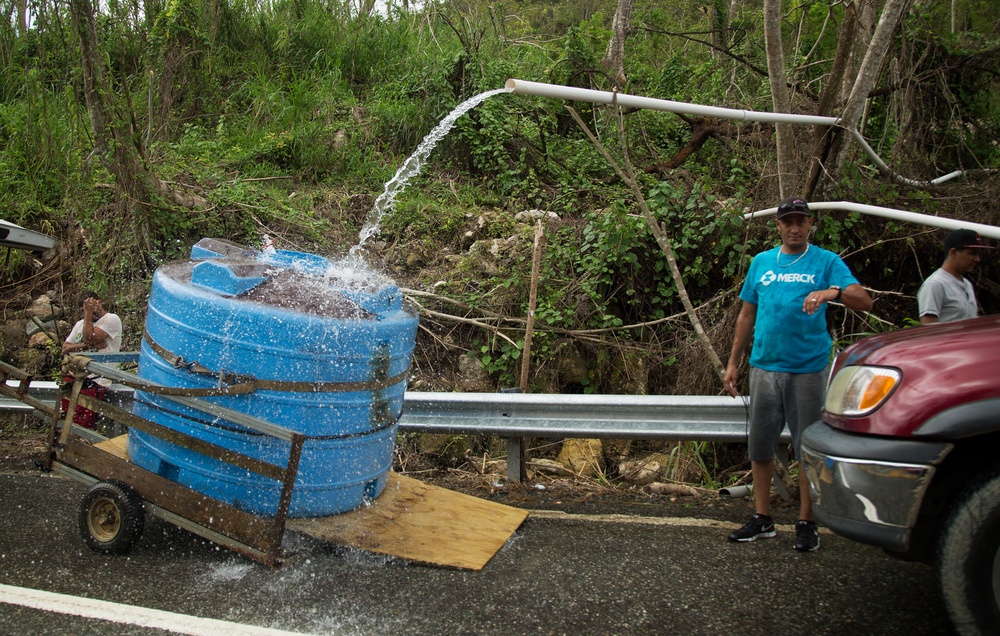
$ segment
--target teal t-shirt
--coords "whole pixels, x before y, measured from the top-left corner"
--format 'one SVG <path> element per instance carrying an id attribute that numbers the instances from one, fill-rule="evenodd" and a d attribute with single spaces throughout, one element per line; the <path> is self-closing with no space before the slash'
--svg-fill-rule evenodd
<path id="1" fill-rule="evenodd" d="M 781 254 L 779 262 L 779 247 L 760 253 L 753 259 L 740 294 L 741 300 L 757 306 L 750 365 L 769 371 L 789 373 L 815 373 L 823 370 L 830 361 L 832 341 L 827 329 L 825 306 L 811 315 L 803 311 L 804 300 L 810 292 L 827 289 L 835 285 L 845 288 L 858 282 L 842 259 L 835 253 L 810 244 L 808 250 L 804 255 Z"/>

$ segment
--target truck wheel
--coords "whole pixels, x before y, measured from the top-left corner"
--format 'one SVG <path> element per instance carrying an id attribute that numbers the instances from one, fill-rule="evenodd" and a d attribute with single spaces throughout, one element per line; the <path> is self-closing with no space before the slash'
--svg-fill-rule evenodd
<path id="1" fill-rule="evenodd" d="M 143 502 L 131 487 L 120 481 L 110 480 L 96 483 L 88 491 L 82 499 L 78 517 L 80 534 L 91 549 L 102 554 L 128 554 L 140 537 L 144 527 L 144 513 Z"/>
<path id="2" fill-rule="evenodd" d="M 1000 472 L 994 472 L 965 491 L 946 519 L 942 538 L 938 548 L 939 579 L 944 599 L 953 623 L 960 634 L 1000 634 Z"/>

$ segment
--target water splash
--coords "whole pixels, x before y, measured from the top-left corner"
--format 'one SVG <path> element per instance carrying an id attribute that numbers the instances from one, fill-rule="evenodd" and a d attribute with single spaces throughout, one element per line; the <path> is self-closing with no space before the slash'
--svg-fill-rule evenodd
<path id="1" fill-rule="evenodd" d="M 376 200 L 360 233 L 358 244 L 350 249 L 350 254 L 357 254 L 364 246 L 367 240 L 379 233 L 379 226 L 383 217 L 392 209 L 396 196 L 404 189 L 410 178 L 420 172 L 427 157 L 441 139 L 451 130 L 458 118 L 490 97 L 510 91 L 506 88 L 499 88 L 479 94 L 461 103 L 432 130 L 425 137 L 418 146 L 416 150 L 402 165 L 391 180 L 386 183 L 384 191 Z"/>
<path id="2" fill-rule="evenodd" d="M 331 261 L 329 268 L 325 272 L 324 277 L 327 285 L 341 289 L 371 293 L 376 292 L 384 286 L 392 284 L 391 280 L 383 274 L 371 268 L 369 264 L 353 252 L 343 258 L 335 261 Z"/>

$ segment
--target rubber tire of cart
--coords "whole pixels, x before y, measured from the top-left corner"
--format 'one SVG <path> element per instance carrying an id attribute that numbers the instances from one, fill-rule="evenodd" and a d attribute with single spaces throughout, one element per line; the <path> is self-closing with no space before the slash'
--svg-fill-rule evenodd
<path id="1" fill-rule="evenodd" d="M 80 534 L 89 547 L 96 552 L 111 555 L 122 555 L 130 552 L 141 536 L 144 528 L 144 509 L 142 500 L 131 487 L 123 482 L 115 480 L 96 482 L 84 496 L 81 502 L 78 519 Z"/>
<path id="2" fill-rule="evenodd" d="M 938 574 L 944 600 L 956 630 L 961 634 L 977 634 L 1000 633 L 1000 471 L 994 470 L 966 489 L 958 499 L 946 519 L 938 551 Z"/>

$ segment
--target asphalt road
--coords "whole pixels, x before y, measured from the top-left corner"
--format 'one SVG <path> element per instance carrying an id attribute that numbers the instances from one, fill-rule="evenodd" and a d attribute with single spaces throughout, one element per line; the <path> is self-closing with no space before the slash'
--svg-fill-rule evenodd
<path id="1" fill-rule="evenodd" d="M 784 634 L 943 634 L 950 630 L 929 566 L 895 561 L 878 550 L 823 532 L 821 551 L 807 555 L 792 551 L 790 526 L 780 526 L 778 539 L 731 545 L 724 538 L 733 525 L 729 520 L 589 514 L 533 513 L 510 541 L 479 573 L 410 564 L 332 545 L 289 532 L 285 542 L 298 554 L 280 570 L 267 569 L 162 521 L 151 518 L 135 551 L 127 557 L 108 557 L 89 552 L 76 532 L 76 514 L 83 487 L 61 476 L 0 473 L 0 631 L 6 634 L 212 634 L 252 634 L 255 626 L 283 632 L 342 635 L 703 634 L 779 635 Z"/>

